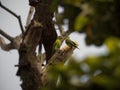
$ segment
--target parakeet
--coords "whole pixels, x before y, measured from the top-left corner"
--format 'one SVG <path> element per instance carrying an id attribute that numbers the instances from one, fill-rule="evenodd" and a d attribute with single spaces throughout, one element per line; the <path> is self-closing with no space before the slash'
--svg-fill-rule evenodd
<path id="1" fill-rule="evenodd" d="M 53 52 L 52 50 L 53 54 L 60 48 L 62 42 L 61 41 L 62 37 L 60 36 L 58 36 L 58 37 L 53 45 Z"/>
<path id="2" fill-rule="evenodd" d="M 75 44 L 74 40 L 73 42 L 68 36 L 65 41 L 67 45 L 71 48 L 74 47 L 80 49 L 76 46 L 78 46 L 76 42 Z"/>

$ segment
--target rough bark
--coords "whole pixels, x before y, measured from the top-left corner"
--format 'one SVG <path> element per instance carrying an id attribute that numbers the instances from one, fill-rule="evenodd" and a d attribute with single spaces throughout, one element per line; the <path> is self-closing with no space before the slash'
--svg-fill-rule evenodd
<path id="1" fill-rule="evenodd" d="M 46 59 L 50 59 L 51 55 L 52 57 L 51 53 L 52 45 L 56 39 L 57 35 L 56 36 L 56 32 L 52 23 L 53 14 L 50 12 L 49 8 L 50 4 L 50 0 L 46 0 L 46 2 L 39 2 L 35 7 L 35 13 L 33 18 L 29 26 L 28 26 L 26 31 L 23 37 L 22 44 L 20 45 L 19 52 L 19 62 L 18 66 L 19 68 L 17 74 L 21 78 L 22 82 L 21 86 L 23 90 L 40 90 L 40 89 L 43 85 L 41 79 L 41 63 L 38 62 L 35 51 L 36 51 L 37 44 L 38 45 L 42 43 L 44 45 L 46 54 Z"/>
<path id="2" fill-rule="evenodd" d="M 29 0 L 30 3 L 33 7 L 30 8 L 30 10 L 27 21 L 25 33 L 22 29 L 22 34 L 19 35 L 14 38 L 9 35 L 1 30 L 0 28 L 0 34 L 9 40 L 11 42 L 8 44 L 7 45 L 2 37 L 0 37 L 0 45 L 3 50 L 8 51 L 13 49 L 17 49 L 19 53 L 19 63 L 18 65 L 14 65 L 18 67 L 17 76 L 19 76 L 22 82 L 21 86 L 22 88 L 22 90 L 41 90 L 42 87 L 47 87 L 47 85 L 49 82 L 47 77 L 49 69 L 51 66 L 51 64 L 57 64 L 60 62 L 65 62 L 73 52 L 73 50 L 76 48 L 71 48 L 68 46 L 66 46 L 61 49 L 57 51 L 56 51 L 54 55 L 52 55 L 52 50 L 53 44 L 57 37 L 57 36 L 52 19 L 53 17 L 53 13 L 50 12 L 50 6 L 51 0 Z M 37 55 L 35 51 L 36 51 L 36 47 L 39 45 L 40 47 L 42 43 L 43 44 L 45 49 L 45 52 L 46 53 Z M 20 24 L 20 21 L 18 17 L 15 13 L 11 11 L 0 3 L 0 6 L 18 19 Z M 63 42 L 65 39 L 70 33 L 71 32 L 62 32 L 61 34 L 62 38 L 61 42 Z M 45 59 L 47 60 L 47 65 L 42 68 L 42 65 Z M 35 6 L 35 11 L 33 19 L 31 21 L 31 16 L 34 9 Z M 61 26 L 59 24 L 58 26 L 61 31 L 63 31 Z M 22 44 L 21 42 L 22 40 Z M 49 63 L 48 61 L 49 59 Z"/>

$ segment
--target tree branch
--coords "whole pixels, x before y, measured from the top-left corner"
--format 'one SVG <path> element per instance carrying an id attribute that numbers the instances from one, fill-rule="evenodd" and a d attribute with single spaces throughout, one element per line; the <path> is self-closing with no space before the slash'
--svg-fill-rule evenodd
<path id="1" fill-rule="evenodd" d="M 63 28 L 62 25 L 56 22 L 57 25 L 61 35 L 63 35 L 65 33 Z M 58 13 L 58 8 L 55 12 L 55 18 L 57 21 L 57 16 L 59 12 Z"/>
<path id="2" fill-rule="evenodd" d="M 1 37 L 0 38 L 0 45 L 3 50 L 8 51 L 12 49 L 15 49 L 12 44 L 13 43 L 6 44 L 5 40 Z"/>
<path id="3" fill-rule="evenodd" d="M 22 38 L 22 34 L 19 35 L 15 37 L 14 38 L 9 35 L 2 30 L 0 28 L 0 34 L 10 41 L 11 42 L 7 44 L 4 39 L 5 38 L 0 37 L 0 45 L 3 50 L 8 51 L 14 49 L 19 49 Z"/>
<path id="4" fill-rule="evenodd" d="M 27 19 L 26 23 L 26 27 L 28 27 L 29 23 L 30 25 L 32 14 L 33 16 L 34 9 L 33 5 L 32 7 L 31 5 L 30 7 Z"/>
<path id="5" fill-rule="evenodd" d="M 42 74 L 41 78 L 43 85 L 46 85 L 47 81 L 47 75 L 48 71 L 51 66 L 51 65 L 55 65 L 61 62 L 65 62 L 73 53 L 73 52 L 75 49 L 75 47 L 71 48 L 68 46 L 64 46 L 63 48 L 59 50 L 54 54 L 50 60 L 50 62 L 42 69 L 41 74 Z"/>
<path id="6" fill-rule="evenodd" d="M 22 34 L 24 34 L 24 30 L 25 31 L 22 24 L 21 17 L 22 16 L 18 16 L 17 19 L 18 19 L 21 30 Z"/>
<path id="7" fill-rule="evenodd" d="M 63 35 L 65 33 L 63 28 L 62 25 L 58 24 L 57 25 L 61 35 Z"/>
<path id="8" fill-rule="evenodd" d="M 22 24 L 21 17 L 19 16 L 15 13 L 3 5 L 2 4 L 0 1 L 0 7 L 7 11 L 8 12 L 18 19 L 19 23 L 22 33 L 23 35 L 24 33 L 24 29 Z"/>
<path id="9" fill-rule="evenodd" d="M 13 37 L 12 37 L 6 33 L 2 30 L 0 28 L 0 34 L 6 38 L 11 41 L 13 40 Z"/>

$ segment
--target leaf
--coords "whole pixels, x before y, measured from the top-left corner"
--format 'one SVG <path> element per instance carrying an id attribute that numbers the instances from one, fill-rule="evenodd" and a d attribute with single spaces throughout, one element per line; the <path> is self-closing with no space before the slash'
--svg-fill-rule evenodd
<path id="1" fill-rule="evenodd" d="M 79 15 L 76 19 L 75 22 L 74 27 L 76 31 L 79 31 L 85 26 L 89 19 L 85 16 L 83 16 Z"/>
<path id="2" fill-rule="evenodd" d="M 94 81 L 94 82 L 102 87 L 109 88 L 105 90 L 109 90 L 110 88 L 113 88 L 119 85 L 119 84 L 115 79 L 110 76 L 107 76 L 103 74 L 99 75 L 91 79 Z M 111 89 L 112 90 L 114 89 Z"/>
<path id="3" fill-rule="evenodd" d="M 74 3 L 73 0 L 64 0 L 65 3 L 73 5 L 79 5 L 81 2 L 81 0 L 74 0 Z"/>
<path id="4" fill-rule="evenodd" d="M 59 5 L 61 0 L 52 0 L 52 2 L 50 8 L 51 12 L 53 12 L 58 8 L 58 4 Z"/>
<path id="5" fill-rule="evenodd" d="M 109 38 L 105 41 L 105 43 L 107 46 L 110 52 L 117 52 L 115 51 L 120 50 L 120 39 L 113 37 Z"/>

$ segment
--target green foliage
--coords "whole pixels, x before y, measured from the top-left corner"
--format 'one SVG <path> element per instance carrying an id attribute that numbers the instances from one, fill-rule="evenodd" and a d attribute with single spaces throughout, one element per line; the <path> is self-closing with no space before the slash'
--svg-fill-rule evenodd
<path id="1" fill-rule="evenodd" d="M 88 45 L 93 44 L 97 45 L 98 46 L 102 45 L 105 39 L 109 38 L 111 36 L 120 37 L 120 32 L 119 28 L 120 24 L 119 17 L 120 19 L 120 14 L 118 10 L 120 10 L 117 8 L 120 8 L 120 1 L 118 0 L 103 0 L 105 1 L 101 0 L 91 0 L 88 2 L 84 2 L 89 5 L 90 5 L 93 11 L 91 12 L 93 13 L 89 13 L 89 21 L 82 30 L 79 31 L 81 32 L 85 32 L 87 34 L 86 41 L 86 42 Z"/>
<path id="2" fill-rule="evenodd" d="M 60 2 L 60 0 L 51 0 L 52 3 L 51 4 L 50 8 L 51 12 L 57 11 L 55 10 L 57 9 Z"/>
<path id="3" fill-rule="evenodd" d="M 68 19 L 69 22 L 68 25 L 69 26 L 68 29 L 73 32 L 75 31 L 79 31 L 77 32 L 82 33 L 82 32 L 86 33 L 86 41 L 87 45 L 95 44 L 95 45 L 99 46 L 103 44 L 105 40 L 111 36 L 120 37 L 120 29 L 119 31 L 120 22 L 119 17 L 120 19 L 120 1 L 118 0 L 74 0 L 74 2 L 71 0 L 53 0 L 54 3 L 50 7 L 54 9 L 55 6 L 55 9 L 57 5 L 62 7 L 64 8 L 64 12 L 57 15 L 60 16 L 57 19 L 60 25 L 61 24 L 65 24 L 63 23 L 65 19 Z"/>
<path id="4" fill-rule="evenodd" d="M 79 15 L 76 19 L 75 24 L 75 30 L 78 31 L 82 29 L 86 24 L 89 20 L 87 17 Z"/>
<path id="5" fill-rule="evenodd" d="M 53 11 L 55 11 L 58 7 L 59 6 L 60 6 L 64 8 L 64 12 L 58 14 L 57 17 L 57 23 L 60 24 L 65 24 L 63 23 L 65 19 L 68 19 L 69 23 L 68 27 L 69 25 L 69 30 L 73 32 L 74 30 L 74 25 L 76 17 L 81 11 L 81 10 L 78 3 L 79 1 L 80 0 L 75 0 L 73 4 L 71 1 L 72 0 L 52 0 L 51 9 Z"/>
<path id="6" fill-rule="evenodd" d="M 100 56 L 87 57 L 86 59 L 81 62 L 77 62 L 72 58 L 69 63 L 69 64 L 65 66 L 62 64 L 54 65 L 49 74 L 49 80 L 55 84 L 52 87 L 48 86 L 47 90 L 67 90 L 65 89 L 72 90 L 119 90 L 120 88 L 120 38 L 120 0 L 70 0 L 61 0 L 58 5 L 63 7 L 64 8 L 64 12 L 59 14 L 58 16 L 61 15 L 62 19 L 58 17 L 59 23 L 60 24 L 65 24 L 63 23 L 65 19 L 68 19 L 69 23 L 68 22 L 69 26 L 68 29 L 73 32 L 77 31 L 79 33 L 85 33 L 86 35 L 86 41 L 87 45 L 95 44 L 97 46 L 103 45 L 103 44 L 107 46 L 109 52 L 106 55 Z M 58 76 L 60 76 L 61 81 L 57 87 L 56 88 L 56 83 L 58 79 Z"/>
<path id="7" fill-rule="evenodd" d="M 50 83 L 53 85 L 48 86 L 47 90 L 67 90 L 65 89 L 72 90 L 119 90 L 120 88 L 119 84 L 120 82 L 120 47 L 120 42 L 117 41 L 120 40 L 120 39 L 116 38 L 111 38 L 107 40 L 106 39 L 106 43 L 109 48 L 110 52 L 106 55 L 95 57 L 88 57 L 84 60 L 81 62 L 76 62 L 73 57 L 70 59 L 68 65 L 65 65 L 62 63 L 52 66 L 49 73 L 49 77 Z M 109 43 L 115 43 L 115 46 L 113 50 L 113 47 L 111 52 L 111 48 L 111 44 Z M 60 78 L 60 82 L 59 83 L 57 87 L 56 84 L 58 77 Z M 117 53 L 116 51 L 117 49 Z"/>
<path id="8" fill-rule="evenodd" d="M 108 38 L 105 42 L 105 43 L 109 49 L 109 50 L 111 53 L 114 52 L 118 51 L 118 50 L 120 47 L 120 39 L 112 37 Z"/>

